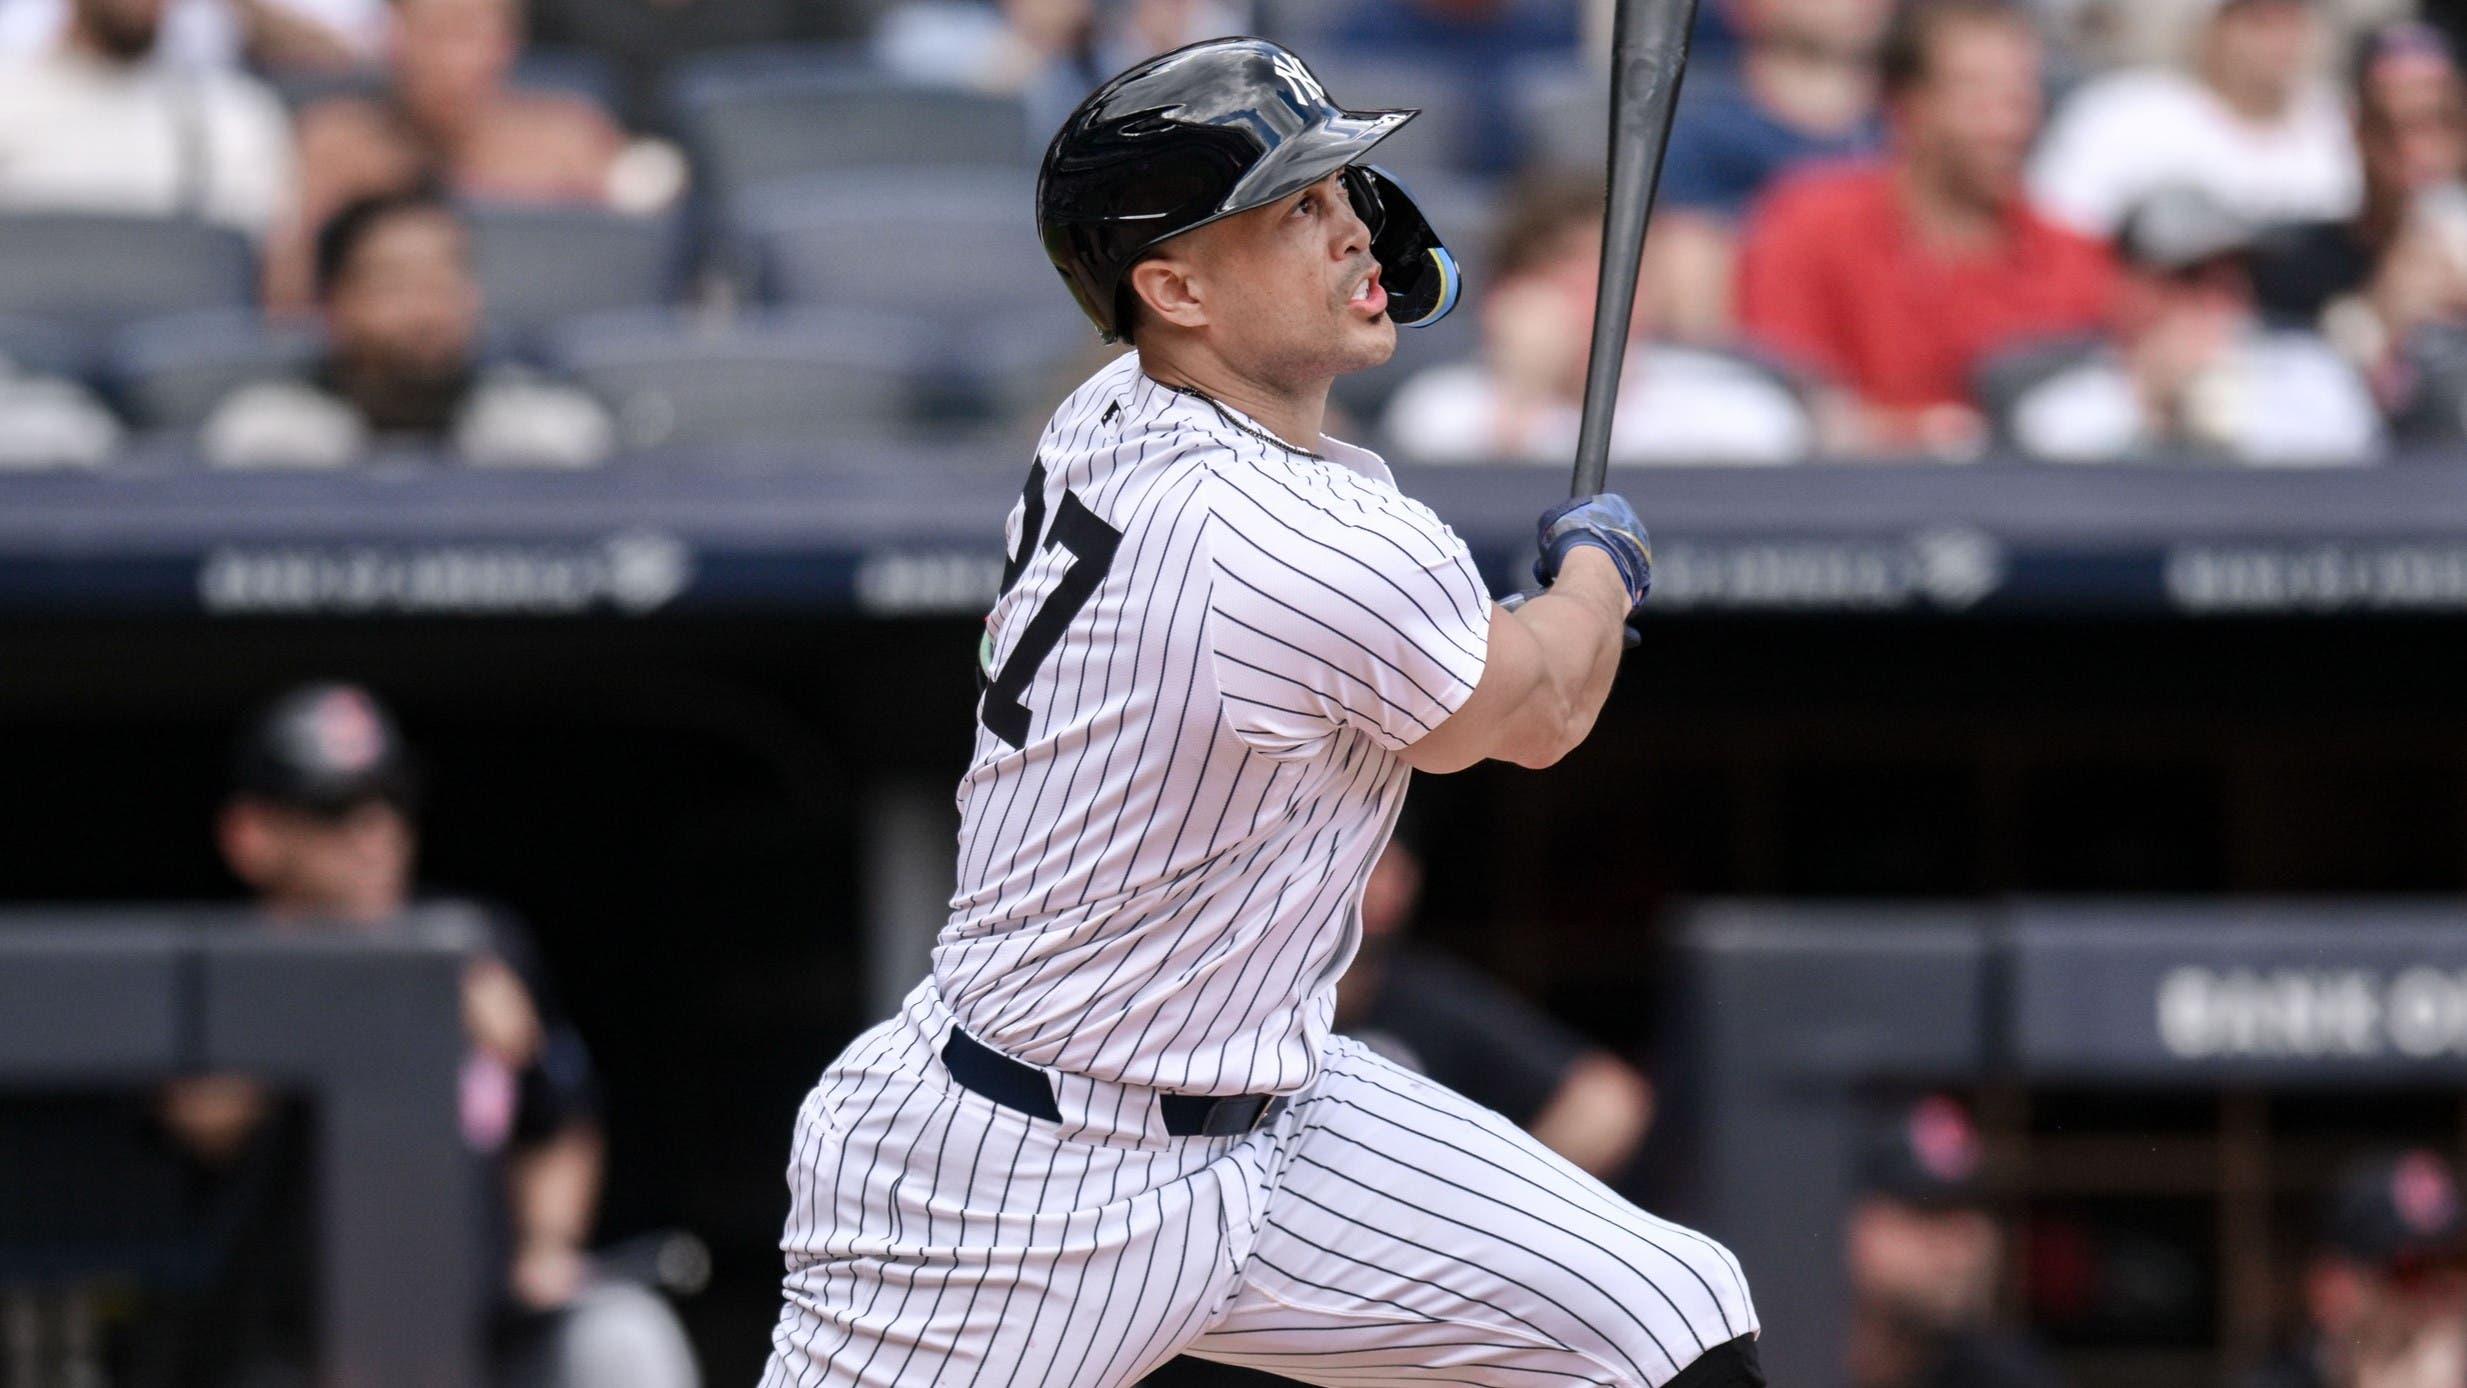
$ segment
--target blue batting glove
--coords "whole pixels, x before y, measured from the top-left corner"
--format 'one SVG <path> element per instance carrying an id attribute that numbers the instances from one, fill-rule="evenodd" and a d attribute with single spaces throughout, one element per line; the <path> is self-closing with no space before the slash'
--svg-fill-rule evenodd
<path id="1" fill-rule="evenodd" d="M 1577 548 L 1590 545 L 1605 552 L 1614 562 L 1627 589 L 1632 617 L 1643 608 L 1652 588 L 1652 554 L 1650 536 L 1628 501 L 1614 493 L 1566 501 L 1543 515 L 1539 527 L 1539 553 L 1534 570 L 1537 581 L 1546 589 L 1554 582 L 1568 555 Z"/>

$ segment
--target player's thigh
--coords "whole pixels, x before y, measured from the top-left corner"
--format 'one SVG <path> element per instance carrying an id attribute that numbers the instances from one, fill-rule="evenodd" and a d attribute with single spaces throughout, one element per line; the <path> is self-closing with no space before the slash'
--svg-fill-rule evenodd
<path id="1" fill-rule="evenodd" d="M 915 1076 L 894 1065 L 829 1102 L 810 1098 L 798 1126 L 781 1308 L 763 1388 L 816 1388 L 820 1385 L 981 1385 L 1008 1388 L 1126 1384 L 1176 1351 L 1227 1293 L 1230 1266 L 1215 1175 L 1167 1153 L 1059 1140 L 1055 1128 L 951 1087 L 938 1072 Z"/>
<path id="2" fill-rule="evenodd" d="M 1758 1324 L 1737 1260 L 1711 1239 L 1641 1211 L 1545 1149 L 1506 1120 L 1355 1045 L 1339 1042 L 1322 1081 L 1298 1107 L 1281 1177 L 1235 1303 L 1188 1352 L 1315 1382 L 1605 1383 L 1660 1388 L 1711 1355 L 1692 1385 L 1758 1382 L 1716 1370 L 1745 1351 L 1720 1347 L 1752 1334 Z"/>

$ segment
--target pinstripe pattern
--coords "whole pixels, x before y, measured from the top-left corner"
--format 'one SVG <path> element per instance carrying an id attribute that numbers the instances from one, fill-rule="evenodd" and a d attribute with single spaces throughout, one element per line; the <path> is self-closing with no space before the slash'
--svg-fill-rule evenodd
<path id="1" fill-rule="evenodd" d="M 1636 1210 L 1496 1116 L 1329 1033 L 1334 982 L 1355 951 L 1363 879 L 1392 829 L 1410 773 L 1395 755 L 1457 710 L 1483 674 L 1491 604 L 1461 542 L 1359 449 L 1301 455 L 1206 399 L 1157 386 L 1125 356 L 1065 402 L 1007 527 L 1015 577 L 988 620 L 988 683 L 973 762 L 959 790 L 958 886 L 928 981 L 833 1063 L 800 1112 L 792 1157 L 784 1303 L 763 1388 L 859 1385 L 1111 1388 L 1184 1351 L 1319 1383 L 1664 1384 L 1711 1347 L 1757 1328 L 1738 1265 L 1718 1244 Z M 1047 1074 L 1059 1120 L 1033 1119 L 958 1086 L 938 1058 L 954 1027 Z M 1296 1095 L 1273 1122 L 1241 1137 L 1177 1138 L 1164 1132 L 1158 1092 Z"/>
<path id="2" fill-rule="evenodd" d="M 1393 755 L 1444 720 L 1472 693 L 1486 658 L 1490 598 L 1461 541 L 1425 507 L 1400 495 L 1375 456 L 1331 442 L 1325 458 L 1294 452 L 1215 403 L 1157 385 L 1131 355 L 1111 364 L 1065 402 L 1040 444 L 1041 497 L 1013 508 L 1005 538 L 1014 555 L 1031 516 L 1059 514 L 1070 495 L 1122 535 L 1112 566 L 1019 697 L 1033 717 L 1021 747 L 982 727 L 958 797 L 963 816 L 956 897 L 933 963 L 936 980 L 970 1034 L 1022 1061 L 1099 1079 L 1202 1094 L 1294 1092 L 1310 1081 L 1333 1014 L 1333 983 L 1354 952 L 1360 886 L 1390 829 L 1410 772 Z M 1050 545 L 1035 553 L 989 619 L 991 668 L 1002 670 L 1079 559 Z"/>
<path id="3" fill-rule="evenodd" d="M 1636 1210 L 1496 1115 L 1339 1037 L 1314 1083 L 1278 1121 L 1243 1137 L 1164 1137 L 1141 1090 L 1082 1082 L 1064 1102 L 1061 1123 L 1032 1120 L 957 1087 L 935 1059 L 951 1019 L 929 982 L 832 1065 L 800 1114 L 790 1176 L 786 1298 L 762 1387 L 996 1385 L 1000 1388 L 1110 1388 L 1185 1352 L 1321 1384 L 1662 1385 L 1705 1350 L 1758 1328 L 1738 1263 L 1714 1241 Z"/>

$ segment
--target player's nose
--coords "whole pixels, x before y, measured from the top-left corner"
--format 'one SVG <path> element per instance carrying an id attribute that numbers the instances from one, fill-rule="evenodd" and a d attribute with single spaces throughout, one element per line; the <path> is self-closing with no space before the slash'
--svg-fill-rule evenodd
<path id="1" fill-rule="evenodd" d="M 1340 183 L 1331 202 L 1337 213 L 1329 219 L 1333 255 L 1340 260 L 1358 259 L 1368 254 L 1372 233 L 1361 217 L 1357 208 Z"/>

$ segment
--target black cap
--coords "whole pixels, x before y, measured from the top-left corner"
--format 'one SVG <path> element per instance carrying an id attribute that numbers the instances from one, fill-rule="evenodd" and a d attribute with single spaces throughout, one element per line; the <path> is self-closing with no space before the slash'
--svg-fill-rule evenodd
<path id="1" fill-rule="evenodd" d="M 2457 1177 L 2451 1166 L 2431 1150 L 2416 1149 L 2359 1160 L 2345 1169 L 2335 1185 L 2325 1211 L 2322 1233 L 2326 1246 L 2357 1261 L 2382 1266 L 2456 1259 L 2467 1253 L 2467 1209 L 2463 1209 Z"/>
<path id="2" fill-rule="evenodd" d="M 234 793 L 321 814 L 338 814 L 370 801 L 382 801 L 407 811 L 416 807 L 417 779 L 411 757 L 390 714 L 368 690 L 352 684 L 322 683 L 298 688 L 279 697 L 252 723 L 238 745 L 233 778 Z"/>
<path id="3" fill-rule="evenodd" d="M 1456 263 L 1400 184 L 1381 171 L 1357 165 L 1379 143 L 1419 113 L 1411 110 L 1349 111 L 1334 104 L 1297 55 L 1261 38 L 1229 38 L 1197 43 L 1139 64 L 1098 88 L 1063 124 L 1045 154 L 1037 186 L 1037 226 L 1052 261 L 1083 309 L 1109 341 L 1121 336 L 1120 294 L 1126 270 L 1166 240 L 1232 215 L 1276 202 L 1345 169 L 1350 193 L 1371 235 L 1394 320 L 1399 326 L 1423 326 L 1444 316 L 1459 296 Z"/>
<path id="4" fill-rule="evenodd" d="M 1974 1207 L 1985 1203 L 1983 1143 L 1971 1114 L 1961 1103 L 1944 1095 L 1932 1095 L 1894 1111 L 1871 1132 L 1858 1172 L 1860 1191 L 1927 1208 L 1950 1209 Z"/>

